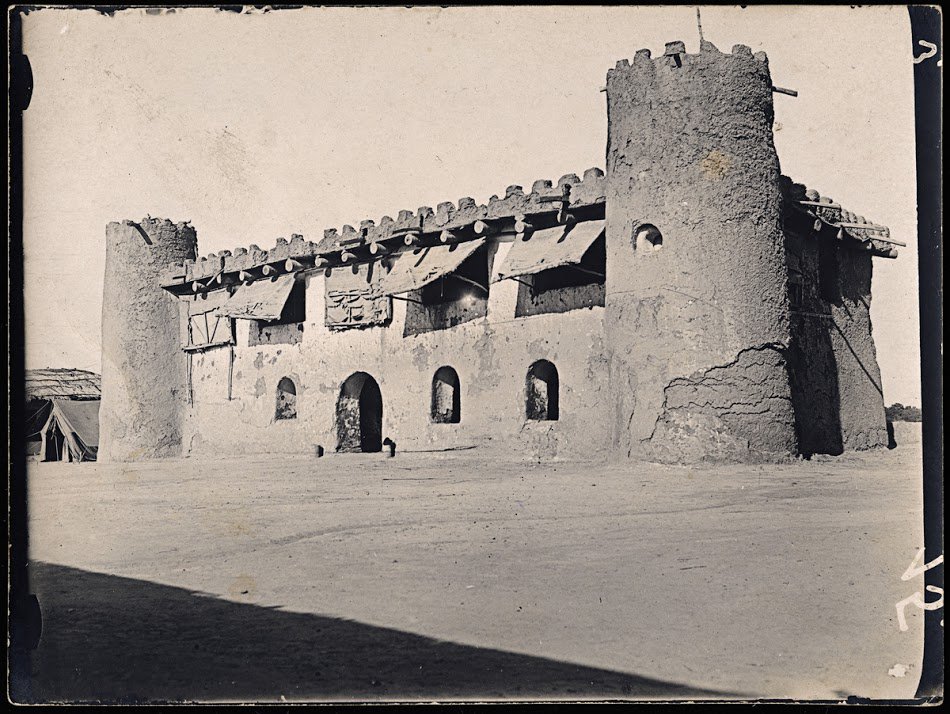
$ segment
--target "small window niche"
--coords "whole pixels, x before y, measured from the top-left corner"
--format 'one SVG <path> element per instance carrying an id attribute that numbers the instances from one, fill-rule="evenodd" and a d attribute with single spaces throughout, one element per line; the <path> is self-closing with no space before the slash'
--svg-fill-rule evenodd
<path id="1" fill-rule="evenodd" d="M 306 288 L 304 280 L 296 280 L 285 304 L 279 319 L 270 321 L 260 320 L 252 320 L 249 331 L 249 346 L 255 346 L 274 344 L 297 344 L 301 342 L 306 316 Z"/>
<path id="2" fill-rule="evenodd" d="M 642 224 L 635 230 L 634 247 L 639 252 L 651 252 L 660 250 L 663 245 L 663 236 L 657 227 L 651 224 Z"/>
<path id="3" fill-rule="evenodd" d="M 438 369 L 433 377 L 431 405 L 431 419 L 432 423 L 451 424 L 460 424 L 460 384 L 457 372 L 451 366 L 445 366 Z"/>
<path id="4" fill-rule="evenodd" d="M 276 400 L 275 420 L 297 419 L 297 392 L 295 383 L 290 377 L 283 377 L 278 383 L 277 387 Z"/>
<path id="5" fill-rule="evenodd" d="M 528 371 L 526 381 L 526 419 L 530 421 L 556 421 L 559 417 L 559 379 L 557 370 L 553 363 L 546 360 L 539 360 L 531 365 Z"/>
<path id="6" fill-rule="evenodd" d="M 579 263 L 550 268 L 518 280 L 519 284 L 515 316 L 522 317 L 540 314 L 554 313 L 605 305 L 606 238 L 602 235 L 595 240 L 582 257 Z"/>
<path id="7" fill-rule="evenodd" d="M 489 254 L 487 246 L 481 246 L 460 264 L 456 270 L 441 277 L 408 295 L 404 337 L 448 328 L 487 316 L 489 289 Z"/>

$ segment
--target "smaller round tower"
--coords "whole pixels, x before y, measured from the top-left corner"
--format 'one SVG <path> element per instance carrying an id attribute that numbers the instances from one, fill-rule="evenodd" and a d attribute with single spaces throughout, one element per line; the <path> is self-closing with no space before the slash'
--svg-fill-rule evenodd
<path id="1" fill-rule="evenodd" d="M 186 360 L 180 344 L 180 310 L 175 297 L 159 286 L 159 275 L 168 265 L 196 259 L 196 230 L 188 224 L 149 218 L 138 223 L 127 221 L 109 223 L 106 228 L 106 251 L 102 314 L 102 399 L 100 409 L 99 460 L 124 462 L 153 458 L 173 457 L 181 454 L 182 411 L 186 397 Z"/>

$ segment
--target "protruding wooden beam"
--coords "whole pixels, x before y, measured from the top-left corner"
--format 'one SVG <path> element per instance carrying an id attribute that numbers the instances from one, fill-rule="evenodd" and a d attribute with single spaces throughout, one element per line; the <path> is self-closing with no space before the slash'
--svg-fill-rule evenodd
<path id="1" fill-rule="evenodd" d="M 369 243 L 369 250 L 370 254 L 374 255 L 378 254 L 380 250 L 380 244 L 374 241 Z"/>
<path id="2" fill-rule="evenodd" d="M 239 280 L 242 282 L 247 282 L 252 281 L 256 278 L 253 274 L 245 270 L 241 270 L 238 275 Z"/>
<path id="3" fill-rule="evenodd" d="M 800 200 L 798 203 L 801 205 L 825 208 L 832 209 L 841 209 L 842 207 L 840 204 L 834 203 L 816 201 L 804 200 Z"/>
<path id="4" fill-rule="evenodd" d="M 263 276 L 270 276 L 275 275 L 279 272 L 276 268 L 270 265 L 264 265 L 262 269 Z"/>
<path id="5" fill-rule="evenodd" d="M 797 97 L 798 93 L 796 90 L 788 89 L 776 86 L 773 86 L 772 89 L 773 92 L 788 95 L 793 97 Z"/>
<path id="6" fill-rule="evenodd" d="M 327 258 L 320 256 L 315 259 L 314 263 L 314 267 L 319 268 L 327 266 L 329 262 Z"/>
<path id="7" fill-rule="evenodd" d="M 303 264 L 293 259 L 287 259 L 284 264 L 285 271 L 290 272 L 302 269 L 304 267 Z"/>
<path id="8" fill-rule="evenodd" d="M 443 230 L 439 237 L 440 242 L 445 243 L 456 240 L 456 235 L 451 231 L 447 230 Z"/>
<path id="9" fill-rule="evenodd" d="M 352 259 L 356 258 L 355 254 L 347 251 L 342 252 L 340 257 L 341 261 L 345 263 Z"/>
<path id="10" fill-rule="evenodd" d="M 819 232 L 821 230 L 823 223 L 820 219 L 816 219 L 813 225 L 813 228 L 815 232 Z"/>
<path id="11" fill-rule="evenodd" d="M 525 220 L 523 216 L 519 218 L 516 218 L 515 225 L 515 231 L 518 233 L 523 233 L 528 232 L 533 230 L 533 226 Z"/>
<path id="12" fill-rule="evenodd" d="M 418 234 L 410 232 L 406 234 L 403 238 L 404 244 L 408 246 L 417 244 L 419 240 Z"/>
<path id="13" fill-rule="evenodd" d="M 888 231 L 887 227 L 875 224 L 846 222 L 841 222 L 836 225 L 847 228 L 855 228 L 876 231 Z"/>
<path id="14" fill-rule="evenodd" d="M 485 236 L 489 235 L 495 232 L 494 226 L 484 221 L 480 220 L 474 223 L 473 229 L 476 235 Z"/>

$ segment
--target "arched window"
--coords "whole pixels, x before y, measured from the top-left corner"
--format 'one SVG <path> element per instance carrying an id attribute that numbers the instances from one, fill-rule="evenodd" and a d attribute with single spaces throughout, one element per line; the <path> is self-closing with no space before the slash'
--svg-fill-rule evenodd
<path id="1" fill-rule="evenodd" d="M 660 231 L 652 224 L 643 224 L 636 229 L 635 240 L 635 249 L 639 251 L 648 250 L 657 250 L 661 248 L 663 244 L 663 237 Z"/>
<path id="2" fill-rule="evenodd" d="M 279 420 L 286 419 L 296 419 L 297 415 L 297 400 L 295 383 L 288 377 L 284 377 L 279 382 L 277 387 L 275 419 Z"/>
<path id="3" fill-rule="evenodd" d="M 531 365 L 528 371 L 526 381 L 526 419 L 531 420 L 558 420 L 559 414 L 559 380 L 556 367 L 550 362 L 546 360 L 540 360 Z"/>
<path id="4" fill-rule="evenodd" d="M 460 422 L 460 384 L 457 372 L 451 366 L 443 366 L 437 370 L 433 378 L 431 404 L 431 419 L 433 423 L 447 423 L 456 424 Z"/>

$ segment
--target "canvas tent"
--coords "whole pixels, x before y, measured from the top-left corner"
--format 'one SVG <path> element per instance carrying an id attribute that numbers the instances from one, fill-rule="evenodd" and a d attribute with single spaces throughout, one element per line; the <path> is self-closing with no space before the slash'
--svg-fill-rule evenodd
<path id="1" fill-rule="evenodd" d="M 26 455 L 29 460 L 46 460 L 42 434 L 51 414 L 53 400 L 94 400 L 97 404 L 101 394 L 101 381 L 99 375 L 89 371 L 70 368 L 27 369 L 25 375 L 25 411 Z"/>
<path id="2" fill-rule="evenodd" d="M 75 462 L 96 461 L 99 435 L 99 400 L 74 400 L 53 398 L 51 402 L 50 414 L 41 432 L 41 442 L 40 453 L 44 461 L 70 461 Z"/>

